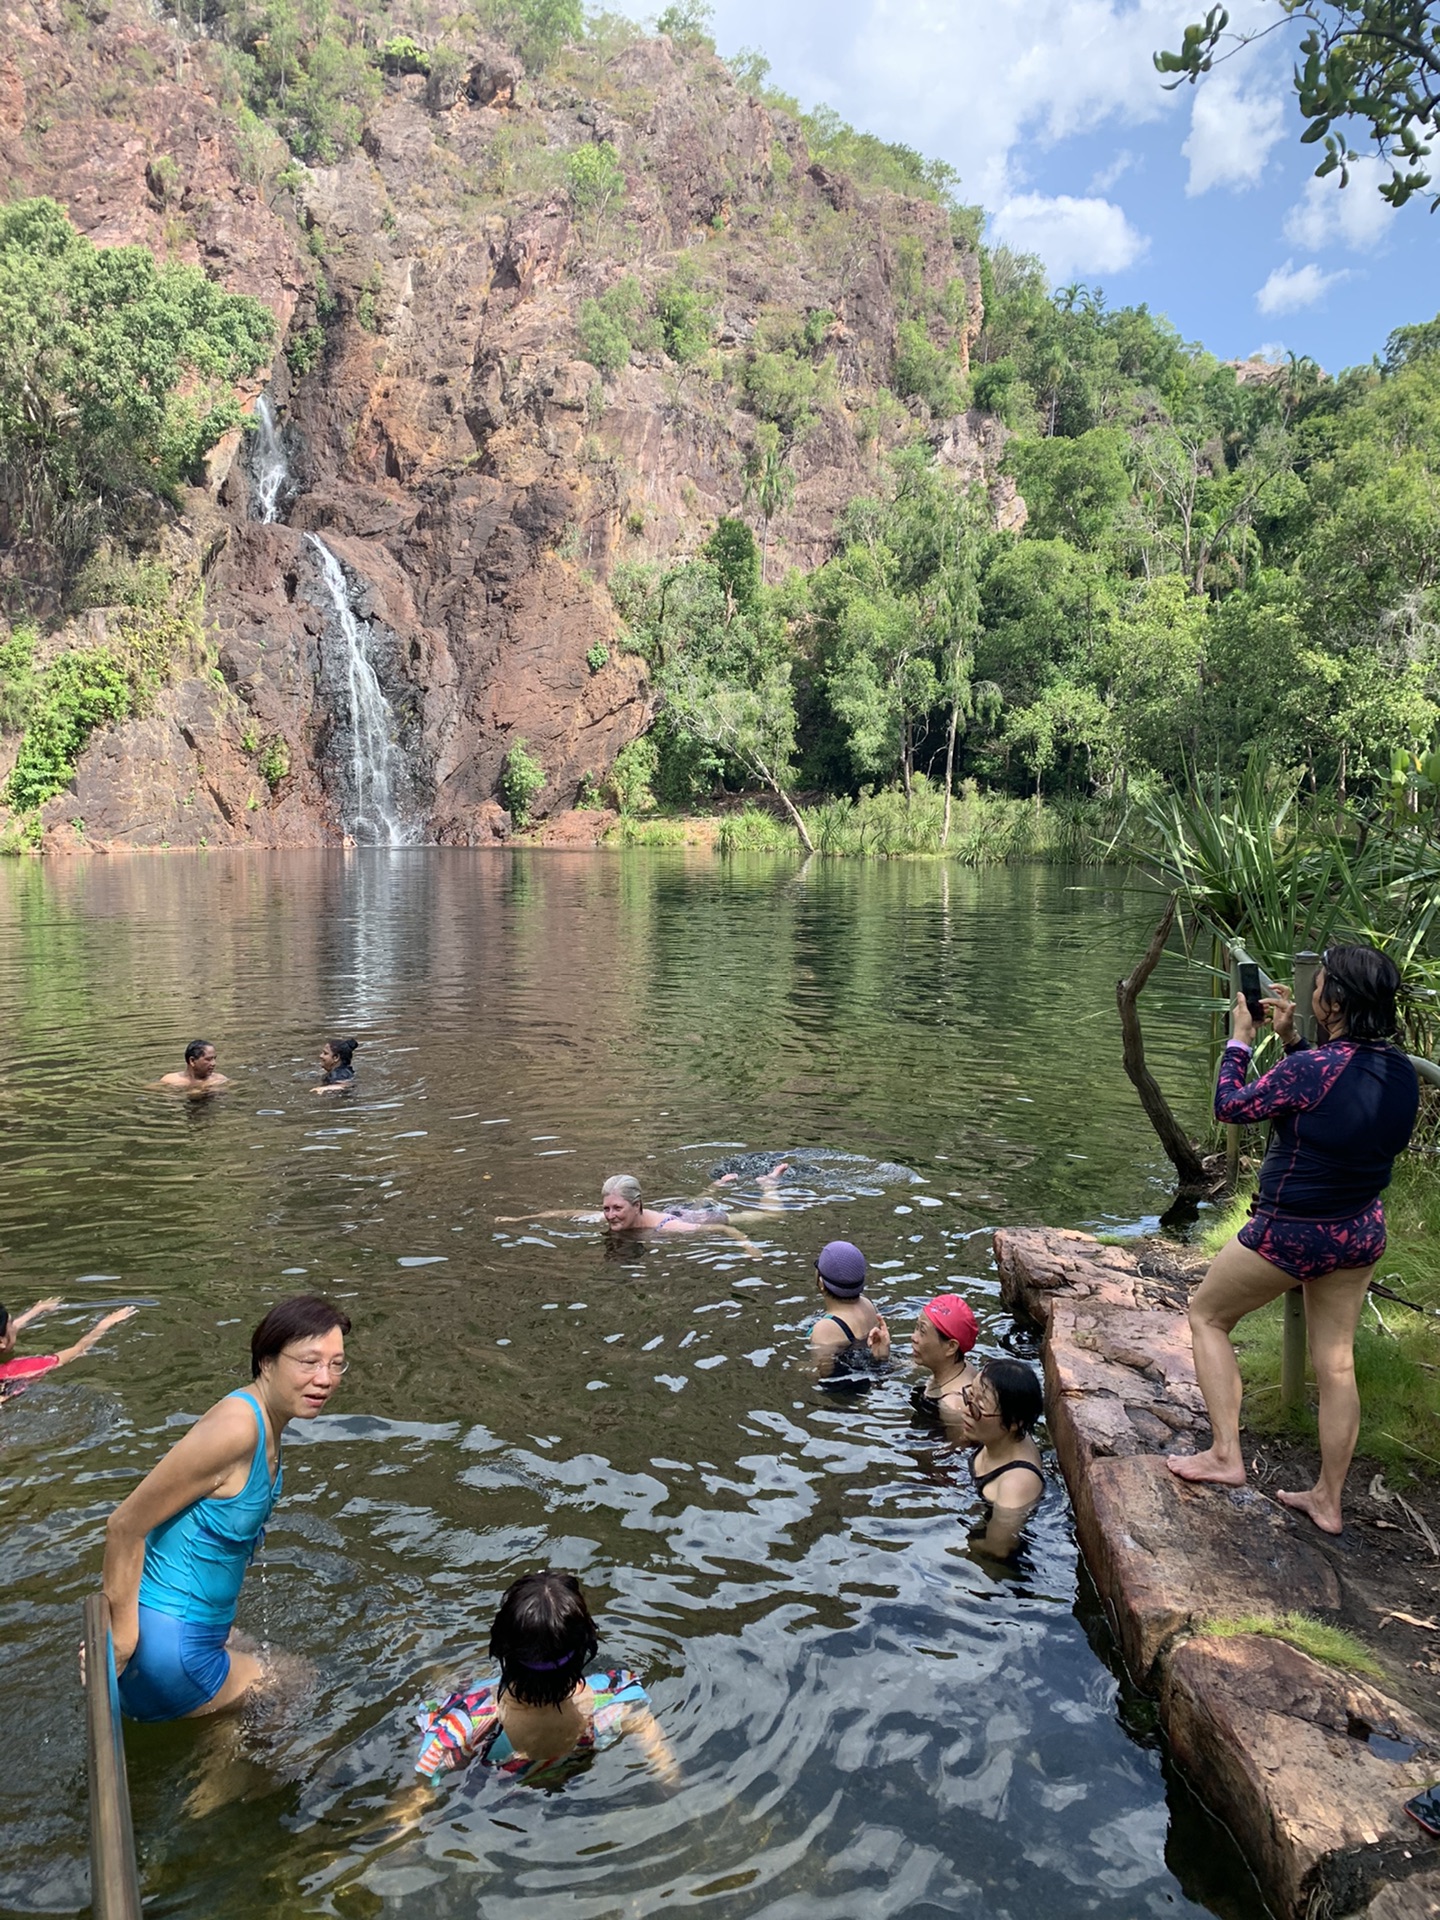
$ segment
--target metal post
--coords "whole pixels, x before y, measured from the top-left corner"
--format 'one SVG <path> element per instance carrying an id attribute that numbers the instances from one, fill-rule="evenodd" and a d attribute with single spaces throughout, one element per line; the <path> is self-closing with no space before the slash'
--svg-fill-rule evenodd
<path id="1" fill-rule="evenodd" d="M 1226 1127 L 1226 1164 L 1227 1186 L 1233 1191 L 1238 1181 L 1241 1135 L 1241 1126 L 1235 1123 L 1228 1123 Z M 1241 963 L 1238 950 L 1232 946 L 1230 950 L 1229 981 L 1230 1004 L 1232 1008 L 1239 991 L 1239 967 Z M 1227 1033 L 1229 1030 L 1229 1019 L 1227 1015 Z"/>
<path id="2" fill-rule="evenodd" d="M 1303 1288 L 1293 1287 L 1284 1295 L 1280 1395 L 1282 1409 L 1298 1409 L 1304 1398 L 1307 1346 Z M 1318 1032 L 1311 1004 L 1316 974 L 1320 963 L 1320 955 L 1306 949 L 1295 954 L 1293 961 L 1293 988 L 1296 1005 L 1296 1027 L 1306 1040 L 1314 1043 Z"/>
<path id="3" fill-rule="evenodd" d="M 91 1594 L 84 1603 L 84 1637 L 87 1715 L 90 1830 L 91 1903 L 94 1920 L 140 1920 L 142 1914 L 110 1622 L 109 1602 L 103 1594 Z"/>

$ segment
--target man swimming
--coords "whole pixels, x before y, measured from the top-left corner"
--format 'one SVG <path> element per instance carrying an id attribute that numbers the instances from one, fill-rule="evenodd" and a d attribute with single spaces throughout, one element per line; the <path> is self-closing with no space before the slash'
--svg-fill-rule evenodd
<path id="1" fill-rule="evenodd" d="M 216 1071 L 216 1050 L 213 1043 L 203 1040 L 192 1040 L 185 1049 L 183 1070 L 164 1075 L 156 1085 L 195 1093 L 208 1092 L 230 1085 L 230 1078 Z"/>

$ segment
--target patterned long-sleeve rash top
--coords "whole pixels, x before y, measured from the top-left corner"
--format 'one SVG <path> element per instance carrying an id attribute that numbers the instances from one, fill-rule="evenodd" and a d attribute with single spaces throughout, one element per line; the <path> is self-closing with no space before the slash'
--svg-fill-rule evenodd
<path id="1" fill-rule="evenodd" d="M 1272 1121 L 1270 1140 L 1260 1173 L 1256 1210 L 1322 1220 L 1349 1218 L 1372 1204 L 1391 1179 L 1394 1158 L 1408 1143 L 1418 1108 L 1418 1080 L 1407 1055 L 1384 1043 L 1340 1039 L 1311 1047 L 1302 1042 L 1268 1073 L 1246 1085 L 1251 1049 L 1236 1041 L 1228 1042 L 1220 1064 L 1213 1111 L 1225 1123 Z"/>

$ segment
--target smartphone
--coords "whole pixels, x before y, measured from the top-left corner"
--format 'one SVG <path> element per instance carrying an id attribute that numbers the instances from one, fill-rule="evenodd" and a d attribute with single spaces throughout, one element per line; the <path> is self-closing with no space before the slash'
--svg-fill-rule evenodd
<path id="1" fill-rule="evenodd" d="M 1262 987 L 1260 969 L 1255 963 L 1248 962 L 1239 964 L 1238 972 L 1239 988 L 1252 1018 L 1259 1025 L 1266 1018 L 1262 1000 Z"/>
<path id="2" fill-rule="evenodd" d="M 1405 1803 L 1404 1811 L 1430 1834 L 1440 1838 L 1440 1783 L 1428 1788 Z"/>

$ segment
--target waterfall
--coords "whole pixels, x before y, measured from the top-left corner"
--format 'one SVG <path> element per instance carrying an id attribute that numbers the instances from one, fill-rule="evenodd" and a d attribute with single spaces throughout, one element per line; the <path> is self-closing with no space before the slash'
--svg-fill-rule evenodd
<path id="1" fill-rule="evenodd" d="M 366 631 L 353 612 L 348 583 L 338 559 L 314 533 L 304 535 L 319 555 L 322 577 L 334 609 L 334 624 L 343 646 L 336 688 L 349 706 L 340 721 L 348 737 L 348 789 L 345 808 L 345 828 L 359 843 L 384 845 L 406 844 L 414 838 L 402 821 L 396 798 L 397 785 L 403 783 L 408 772 L 394 738 L 395 719 L 366 650 Z"/>
<path id="2" fill-rule="evenodd" d="M 254 414 L 257 423 L 252 458 L 252 473 L 258 518 L 265 523 L 276 522 L 282 495 L 290 489 L 291 478 L 283 443 L 267 396 L 263 394 L 256 398 Z"/>

